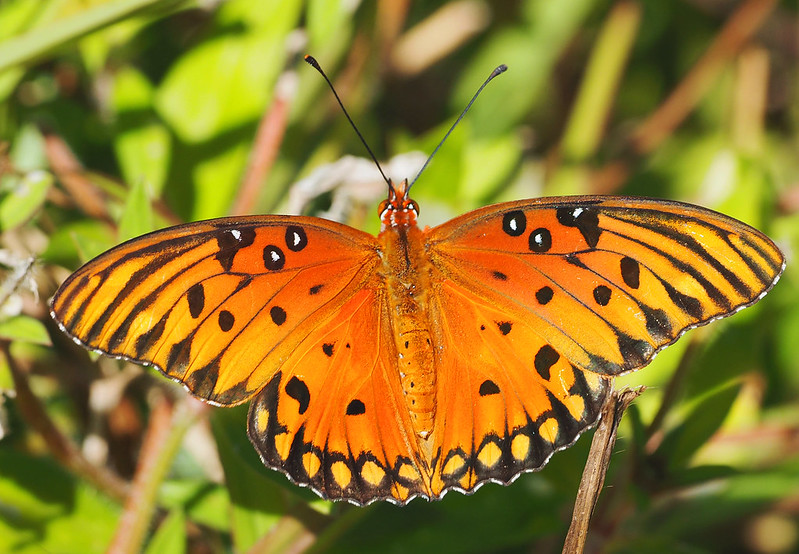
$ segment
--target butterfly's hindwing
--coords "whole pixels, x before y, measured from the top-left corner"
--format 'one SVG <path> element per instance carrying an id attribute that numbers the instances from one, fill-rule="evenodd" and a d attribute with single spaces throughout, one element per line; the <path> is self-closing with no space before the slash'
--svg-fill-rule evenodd
<path id="1" fill-rule="evenodd" d="M 366 288 L 359 292 L 333 317 L 317 326 L 283 363 L 281 369 L 255 399 L 250 410 L 248 430 L 250 437 L 266 464 L 287 474 L 293 481 L 312 488 L 327 498 L 350 500 L 358 504 L 365 504 L 377 499 L 388 499 L 401 504 L 418 495 L 428 496 L 428 471 L 419 453 L 409 414 L 403 403 L 394 347 L 387 321 L 384 294 L 378 289 Z M 363 334 L 364 328 L 375 331 Z"/>

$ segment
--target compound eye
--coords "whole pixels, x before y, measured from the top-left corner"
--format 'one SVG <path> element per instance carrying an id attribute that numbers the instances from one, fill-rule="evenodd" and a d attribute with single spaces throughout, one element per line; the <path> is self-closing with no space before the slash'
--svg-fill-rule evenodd
<path id="1" fill-rule="evenodd" d="M 417 215 L 418 215 L 420 210 L 418 205 L 416 201 L 412 200 L 410 200 L 410 207 L 413 212 Z"/>
<path id="2" fill-rule="evenodd" d="M 388 200 L 384 200 L 382 201 L 381 201 L 378 207 L 378 214 L 381 215 L 385 213 L 390 207 L 390 204 Z"/>

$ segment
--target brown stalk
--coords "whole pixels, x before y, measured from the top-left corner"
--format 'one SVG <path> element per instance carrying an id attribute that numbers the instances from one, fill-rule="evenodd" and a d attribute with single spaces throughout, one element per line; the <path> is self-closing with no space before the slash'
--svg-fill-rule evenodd
<path id="1" fill-rule="evenodd" d="M 584 550 L 591 518 L 603 486 L 615 443 L 618 426 L 625 410 L 636 397 L 645 389 L 641 387 L 637 389 L 627 389 L 620 391 L 612 390 L 603 407 L 601 419 L 593 438 L 591 447 L 578 490 L 572 520 L 563 548 L 563 553 L 580 553 Z"/>
<path id="2" fill-rule="evenodd" d="M 274 97 L 271 105 L 260 121 L 251 153 L 249 163 L 238 194 L 230 211 L 230 215 L 244 215 L 252 213 L 255 208 L 262 184 L 266 179 L 279 152 L 287 126 L 291 100 L 294 98 L 296 89 L 296 76 L 293 70 L 282 73 L 275 87 Z"/>
<path id="3" fill-rule="evenodd" d="M 86 172 L 68 146 L 58 135 L 45 133 L 45 151 L 50 165 L 56 176 L 66 189 L 73 200 L 83 212 L 92 217 L 110 223 L 114 223 L 107 210 L 104 195 L 86 177 Z"/>

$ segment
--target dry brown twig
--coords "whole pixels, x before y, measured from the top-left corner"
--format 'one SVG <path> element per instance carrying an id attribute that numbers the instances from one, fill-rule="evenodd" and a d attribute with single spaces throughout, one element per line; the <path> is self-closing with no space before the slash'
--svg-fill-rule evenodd
<path id="1" fill-rule="evenodd" d="M 571 524 L 563 548 L 563 553 L 583 553 L 587 537 L 590 520 L 603 487 L 611 456 L 615 444 L 617 430 L 623 414 L 632 401 L 643 392 L 644 388 L 640 387 L 636 389 L 626 389 L 619 391 L 612 390 L 604 405 L 600 422 L 594 435 L 591 447 L 578 491 Z"/>

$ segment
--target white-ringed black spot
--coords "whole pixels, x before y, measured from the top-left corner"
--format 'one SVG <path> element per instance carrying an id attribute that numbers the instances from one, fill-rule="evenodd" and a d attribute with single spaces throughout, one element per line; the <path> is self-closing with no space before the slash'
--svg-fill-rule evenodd
<path id="1" fill-rule="evenodd" d="M 479 394 L 484 397 L 487 396 L 498 394 L 500 393 L 500 389 L 493 381 L 489 380 L 484 380 L 481 384 L 479 388 Z"/>
<path id="2" fill-rule="evenodd" d="M 360 415 L 365 413 L 365 405 L 361 400 L 357 399 L 353 399 L 348 405 L 346 409 L 346 415 Z"/>
<path id="3" fill-rule="evenodd" d="M 285 237 L 286 244 L 289 250 L 296 252 L 303 250 L 307 246 L 308 242 L 307 236 L 303 228 L 295 225 L 291 225 L 287 227 Z"/>
<path id="4" fill-rule="evenodd" d="M 526 218 L 523 211 L 519 210 L 515 210 L 504 214 L 502 227 L 504 232 L 510 236 L 520 236 L 525 232 L 526 226 Z"/>
<path id="5" fill-rule="evenodd" d="M 632 289 L 638 289 L 640 285 L 640 264 L 635 260 L 626 256 L 621 259 L 620 264 L 621 275 L 624 282 Z"/>
<path id="6" fill-rule="evenodd" d="M 187 297 L 191 318 L 197 319 L 201 314 L 204 308 L 205 302 L 204 288 L 201 282 L 191 286 L 187 292 Z"/>
<path id="7" fill-rule="evenodd" d="M 506 322 L 496 322 L 498 327 L 498 328 L 503 335 L 508 335 L 510 332 L 512 328 L 512 323 L 510 322 L 504 321 Z"/>
<path id="8" fill-rule="evenodd" d="M 598 305 L 607 306 L 611 298 L 612 292 L 610 288 L 604 285 L 600 285 L 593 289 L 593 296 Z"/>
<path id="9" fill-rule="evenodd" d="M 534 361 L 534 366 L 541 377 L 546 380 L 550 380 L 550 368 L 559 360 L 560 356 L 556 350 L 547 344 L 542 346 L 536 354 Z"/>
<path id="10" fill-rule="evenodd" d="M 332 357 L 332 356 L 334 352 L 334 343 L 325 343 L 322 345 L 322 349 L 324 353 L 327 357 Z"/>
<path id="11" fill-rule="evenodd" d="M 272 245 L 267 245 L 263 251 L 263 255 L 264 265 L 267 270 L 274 271 L 282 269 L 285 264 L 285 256 L 282 250 L 278 246 Z"/>
<path id="12" fill-rule="evenodd" d="M 552 246 L 552 239 L 550 231 L 545 228 L 537 228 L 530 233 L 529 240 L 529 250 L 538 253 L 543 253 L 549 251 Z"/>
<path id="13" fill-rule="evenodd" d="M 231 312 L 226 310 L 219 311 L 218 322 L 220 329 L 224 332 L 230 331 L 233 326 L 235 322 L 235 318 Z"/>
<path id="14" fill-rule="evenodd" d="M 309 293 L 311 295 L 315 295 L 319 293 L 323 287 L 325 285 L 321 284 L 319 284 L 311 287 L 310 286 Z"/>
<path id="15" fill-rule="evenodd" d="M 310 399 L 310 392 L 306 384 L 301 380 L 295 376 L 293 376 L 286 385 L 285 390 L 288 395 L 299 403 L 298 412 L 301 415 L 305 413 L 309 405 Z"/>
<path id="16" fill-rule="evenodd" d="M 286 321 L 287 315 L 285 311 L 282 307 L 278 306 L 273 306 L 270 310 L 270 316 L 272 320 L 276 325 L 281 326 Z"/>
<path id="17" fill-rule="evenodd" d="M 538 290 L 535 294 L 537 300 L 539 304 L 544 305 L 548 304 L 552 300 L 554 293 L 551 287 L 545 286 Z"/>

